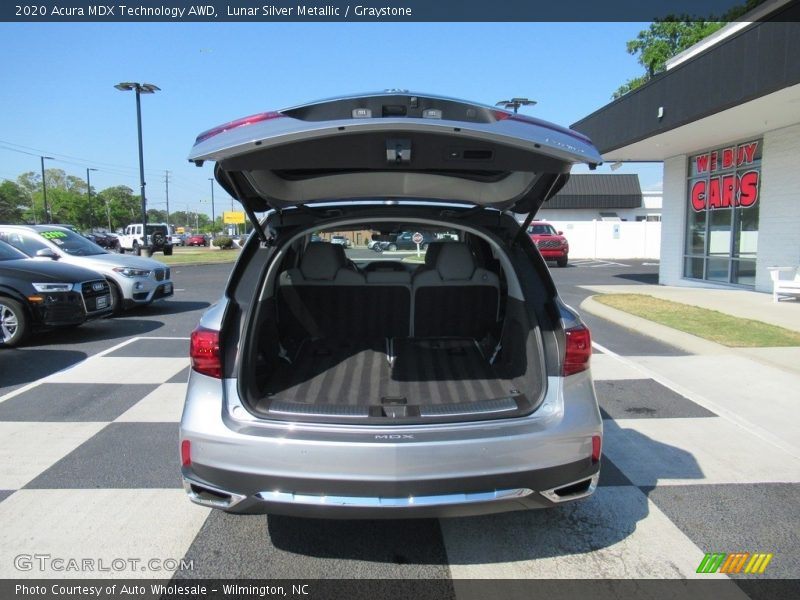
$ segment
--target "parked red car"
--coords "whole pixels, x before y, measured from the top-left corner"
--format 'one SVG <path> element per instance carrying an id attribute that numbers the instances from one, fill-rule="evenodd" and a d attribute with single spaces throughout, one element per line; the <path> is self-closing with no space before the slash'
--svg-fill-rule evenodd
<path id="1" fill-rule="evenodd" d="M 528 229 L 528 233 L 536 245 L 545 260 L 552 260 L 556 261 L 559 267 L 566 267 L 568 262 L 569 245 L 567 240 L 561 231 L 556 231 L 554 227 L 549 223 L 533 221 Z"/>
<path id="2" fill-rule="evenodd" d="M 185 244 L 187 246 L 208 246 L 209 241 L 207 236 L 203 234 L 194 234 L 186 239 Z"/>

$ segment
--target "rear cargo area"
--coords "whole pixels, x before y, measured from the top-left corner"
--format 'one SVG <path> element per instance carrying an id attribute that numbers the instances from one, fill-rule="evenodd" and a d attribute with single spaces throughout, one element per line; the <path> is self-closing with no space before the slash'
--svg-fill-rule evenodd
<path id="1" fill-rule="evenodd" d="M 376 422 L 433 422 L 440 420 L 504 418 L 528 413 L 537 405 L 545 387 L 540 342 L 521 301 L 504 296 L 499 275 L 477 265 L 474 256 L 464 244 L 453 242 L 442 245 L 436 268 L 360 270 L 347 264 L 342 250 L 329 243 L 310 243 L 299 266 L 282 270 L 273 297 L 262 305 L 256 357 L 247 367 L 251 409 L 265 417 L 301 420 L 338 420 L 346 422 L 361 418 Z"/>
<path id="2" fill-rule="evenodd" d="M 326 340 L 306 341 L 293 362 L 281 361 L 264 386 L 265 397 L 275 411 L 276 403 L 300 403 L 318 406 L 344 406 L 381 407 L 388 406 L 427 407 L 509 398 L 520 393 L 513 380 L 496 371 L 483 354 L 476 340 L 467 339 L 385 339 L 362 343 L 334 342 Z"/>

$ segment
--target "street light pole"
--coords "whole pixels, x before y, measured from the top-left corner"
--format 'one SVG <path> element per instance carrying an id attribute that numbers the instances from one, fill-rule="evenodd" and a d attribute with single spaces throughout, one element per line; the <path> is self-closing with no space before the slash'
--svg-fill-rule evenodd
<path id="1" fill-rule="evenodd" d="M 90 175 L 90 171 L 96 171 L 99 169 L 93 168 L 86 168 L 87 190 L 87 202 L 89 211 L 89 215 L 90 231 L 94 230 L 93 229 L 93 212 L 91 200 L 91 190 Z"/>
<path id="2" fill-rule="evenodd" d="M 120 91 L 135 91 L 137 118 L 138 142 L 140 177 L 141 213 L 143 242 L 146 247 L 147 243 L 147 232 L 146 228 L 147 220 L 146 209 L 145 180 L 144 176 L 143 153 L 141 110 L 140 96 L 142 93 L 151 94 L 161 89 L 156 86 L 148 83 L 123 82 L 113 86 Z"/>
<path id="3" fill-rule="evenodd" d="M 47 194 L 45 176 L 44 160 L 54 160 L 53 157 L 45 156 L 40 156 L 41 162 L 42 185 L 43 191 L 43 198 L 44 216 L 43 223 L 49 224 L 51 220 L 47 200 Z M 35 214 L 35 208 L 34 211 L 34 221 L 36 221 Z"/>
<path id="4" fill-rule="evenodd" d="M 212 240 L 215 236 L 215 218 L 214 195 L 214 178 L 209 178 L 211 186 L 211 197 L 212 219 Z"/>
<path id="5" fill-rule="evenodd" d="M 503 100 L 496 103 L 496 106 L 502 106 L 507 109 L 513 108 L 514 114 L 518 113 L 518 109 L 522 106 L 532 106 L 538 103 L 534 100 L 531 100 L 527 98 L 518 97 L 514 97 L 509 100 Z"/>

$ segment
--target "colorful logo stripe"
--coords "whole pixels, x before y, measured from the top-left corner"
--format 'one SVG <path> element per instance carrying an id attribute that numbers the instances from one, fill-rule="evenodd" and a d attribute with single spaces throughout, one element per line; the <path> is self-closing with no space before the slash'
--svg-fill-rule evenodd
<path id="1" fill-rule="evenodd" d="M 706 553 L 696 571 L 698 573 L 720 573 L 737 574 L 742 572 L 750 574 L 763 574 L 774 555 L 771 553 L 756 553 L 752 554 L 745 552 L 737 553 Z"/>

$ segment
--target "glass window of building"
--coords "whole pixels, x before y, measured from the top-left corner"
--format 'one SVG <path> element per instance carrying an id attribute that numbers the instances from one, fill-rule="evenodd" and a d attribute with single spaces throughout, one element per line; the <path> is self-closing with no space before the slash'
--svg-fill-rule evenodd
<path id="1" fill-rule="evenodd" d="M 755 140 L 711 150 L 689 158 L 686 231 L 684 250 L 684 277 L 749 286 L 755 285 L 755 264 L 757 252 L 762 141 Z"/>

